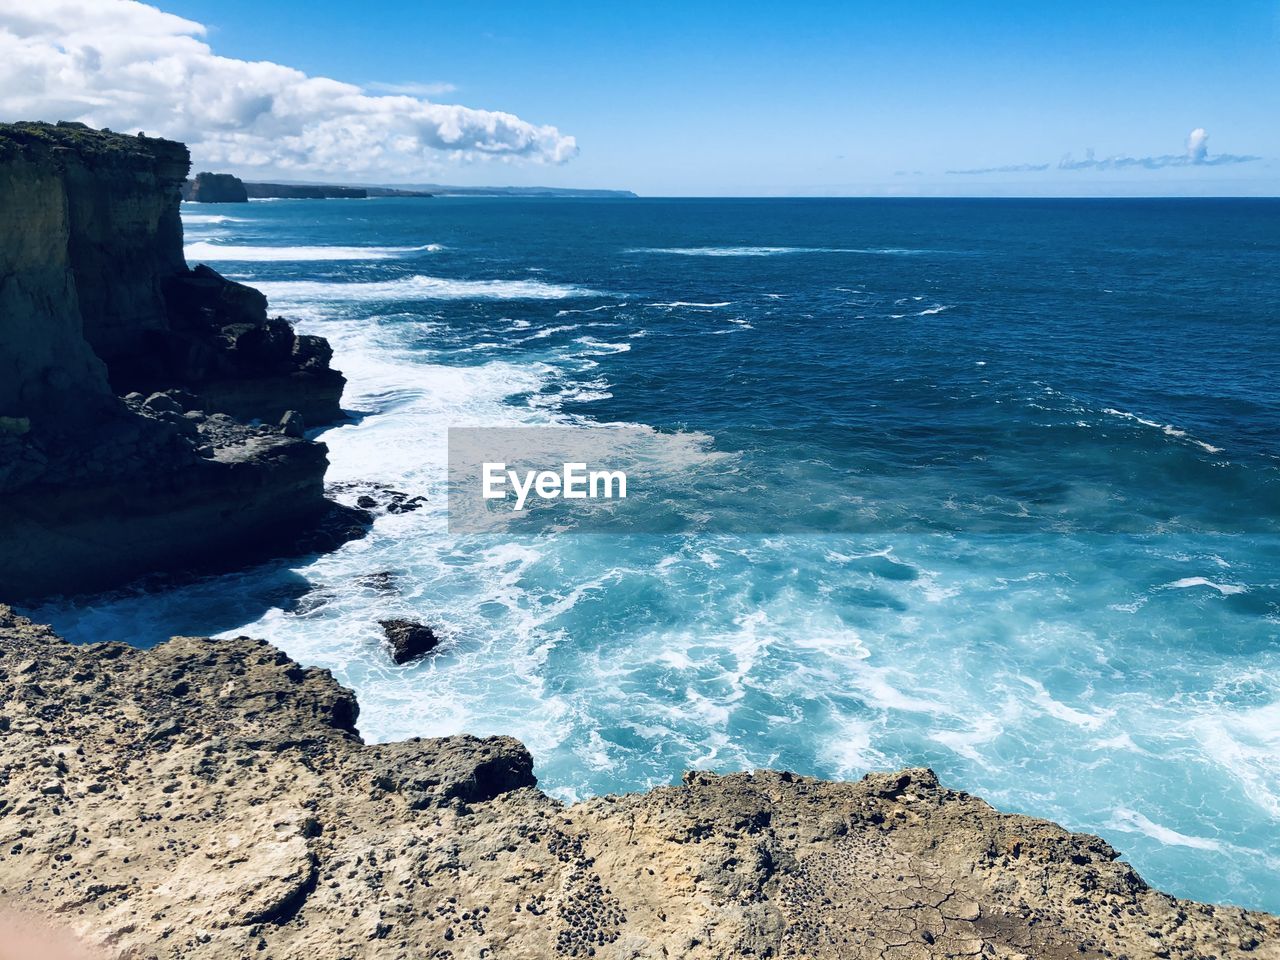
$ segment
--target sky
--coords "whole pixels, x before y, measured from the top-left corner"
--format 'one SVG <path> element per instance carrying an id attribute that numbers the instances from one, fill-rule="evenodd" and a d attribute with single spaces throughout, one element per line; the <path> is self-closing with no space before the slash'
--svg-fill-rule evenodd
<path id="1" fill-rule="evenodd" d="M 397 0 L 360 4 L 320 0 L 160 0 L 158 9 L 128 0 L 0 0 L 0 119 L 71 119 L 187 140 L 199 166 L 255 178 L 377 183 L 538 184 L 631 189 L 644 195 L 857 195 L 958 196 L 1280 195 L 1280 0 L 1009 2 L 650 2 L 644 4 Z"/>

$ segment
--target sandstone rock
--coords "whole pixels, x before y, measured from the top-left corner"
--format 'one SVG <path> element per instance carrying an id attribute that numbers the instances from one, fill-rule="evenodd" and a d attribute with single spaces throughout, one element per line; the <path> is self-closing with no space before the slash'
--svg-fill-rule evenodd
<path id="1" fill-rule="evenodd" d="M 146 651 L 113 644 L 74 646 L 0 606 L 0 705 L 13 721 L 0 740 L 0 768 L 6 771 L 0 818 L 0 895 L 7 907 L 57 919 L 108 959 L 196 960 L 481 957 L 690 958 L 765 957 L 928 960 L 966 956 L 1006 960 L 1086 958 L 1272 960 L 1280 954 L 1280 920 L 1266 914 L 1181 900 L 1153 890 L 1106 843 L 1029 817 L 1001 814 L 975 797 L 946 788 L 927 769 L 875 775 L 856 783 L 831 783 L 785 773 L 691 774 L 684 785 L 565 806 L 537 790 L 528 751 L 509 738 L 448 737 L 369 745 L 356 735 L 357 704 L 325 671 L 303 668 L 261 640 L 177 638 Z M 54 769 L 62 762 L 63 796 L 39 793 Z M 151 721 L 162 719 L 168 733 L 155 738 Z"/>
<path id="2" fill-rule="evenodd" d="M 427 625 L 404 619 L 388 619 L 379 621 L 387 641 L 392 658 L 398 664 L 404 664 L 421 657 L 435 648 L 440 642 L 433 630 Z"/>

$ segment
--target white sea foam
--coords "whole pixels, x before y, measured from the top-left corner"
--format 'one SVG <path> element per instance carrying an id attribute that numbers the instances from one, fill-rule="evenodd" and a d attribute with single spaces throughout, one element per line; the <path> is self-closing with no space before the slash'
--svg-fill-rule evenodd
<path id="1" fill-rule="evenodd" d="M 201 225 L 212 224 L 212 225 L 229 223 L 248 222 L 243 218 L 239 218 L 226 215 L 217 215 L 193 214 L 182 211 L 181 217 L 184 224 Z"/>
<path id="2" fill-rule="evenodd" d="M 1280 820 L 1280 700 L 1250 709 L 1218 709 L 1196 718 L 1190 722 L 1189 727 L 1204 748 L 1204 755 L 1223 769 L 1237 782 L 1247 797 L 1273 819 Z"/>
<path id="3" fill-rule="evenodd" d="M 708 246 L 704 247 L 673 247 L 639 248 L 627 250 L 628 254 L 660 254 L 684 256 L 723 257 L 759 257 L 798 254 L 850 254 L 905 255 L 929 252 L 924 250 L 897 248 L 848 248 L 826 247 L 772 246 Z"/>
<path id="4" fill-rule="evenodd" d="M 731 305 L 733 301 L 707 302 L 673 301 L 671 302 L 658 302 L 647 304 L 652 307 L 665 308 L 723 308 Z"/>
<path id="5" fill-rule="evenodd" d="M 244 262 L 283 262 L 377 260 L 402 257 L 413 253 L 434 252 L 444 248 L 439 244 L 399 247 L 315 246 L 268 246 L 229 244 L 207 241 L 196 241 L 185 246 L 184 251 L 187 260 L 207 262 L 227 261 Z"/>
<path id="6" fill-rule="evenodd" d="M 994 766 L 979 748 L 992 742 L 1004 732 L 1004 727 L 999 717 L 987 714 L 979 717 L 972 721 L 967 729 L 959 730 L 938 730 L 929 734 L 929 739 L 941 744 L 960 756 L 986 767 Z"/>
<path id="7" fill-rule="evenodd" d="M 468 300 L 551 300 L 598 295 L 596 291 L 578 287 L 531 280 L 465 280 L 416 275 L 393 280 L 364 282 L 286 281 L 259 282 L 254 284 L 271 299 L 302 303 L 331 303 L 362 301 Z"/>
<path id="8" fill-rule="evenodd" d="M 624 304 L 607 304 L 594 307 L 581 309 L 564 309 L 557 311 L 556 316 L 559 317 L 574 314 L 588 314 L 615 309 Z"/>
<path id="9" fill-rule="evenodd" d="M 1203 586 L 1217 591 L 1223 595 L 1233 595 L 1245 593 L 1248 588 L 1242 585 L 1218 583 L 1201 576 L 1182 578 L 1164 585 L 1168 589 L 1185 589 Z"/>
<path id="10" fill-rule="evenodd" d="M 1215 840 L 1184 834 L 1154 822 L 1144 815 L 1136 811 L 1123 807 L 1115 810 L 1113 826 L 1120 829 L 1131 828 L 1165 845 L 1182 846 L 1200 850 L 1219 851 L 1223 850 L 1223 844 Z"/>
<path id="11" fill-rule="evenodd" d="M 1133 421 L 1145 426 L 1161 430 L 1166 435 L 1180 439 L 1185 439 L 1206 451 L 1215 454 L 1225 452 L 1221 448 L 1189 436 L 1187 432 L 1172 425 L 1160 423 L 1140 416 L 1136 414 L 1112 408 L 1105 408 L 1102 412 L 1108 415 Z"/>
<path id="12" fill-rule="evenodd" d="M 568 324 L 544 328 L 523 339 L 525 341 L 529 341 L 548 338 L 558 333 L 565 332 L 569 332 L 579 328 L 577 324 Z M 560 311 L 556 314 L 558 316 L 566 311 Z"/>
<path id="13" fill-rule="evenodd" d="M 575 342 L 589 348 L 588 355 L 606 355 L 618 353 L 624 353 L 632 349 L 632 345 L 628 343 L 610 343 L 590 337 L 584 337 L 575 339 Z"/>
<path id="14" fill-rule="evenodd" d="M 1115 710 L 1095 710 L 1091 712 L 1073 707 L 1054 698 L 1040 681 L 1022 675 L 1019 679 L 1033 690 L 1033 702 L 1046 714 L 1061 721 L 1084 729 L 1095 730 L 1101 727 L 1115 715 Z"/>

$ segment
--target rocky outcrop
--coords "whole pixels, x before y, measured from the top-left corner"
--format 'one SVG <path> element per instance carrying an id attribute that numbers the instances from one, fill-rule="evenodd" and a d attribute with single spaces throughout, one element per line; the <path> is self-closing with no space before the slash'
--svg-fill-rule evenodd
<path id="1" fill-rule="evenodd" d="M 361 742 L 356 700 L 323 670 L 304 669 L 262 640 L 177 638 L 146 652 L 115 643 L 76 647 L 0 607 L 0 893 L 6 905 L 52 918 L 110 958 L 329 960 L 345 957 L 644 958 L 808 957 L 859 958 L 1273 958 L 1280 956 L 1280 919 L 1263 914 L 1189 902 L 1152 890 L 1104 841 L 1031 818 L 1001 814 L 977 798 L 945 788 L 927 769 L 872 775 L 856 783 L 829 783 L 779 772 L 686 775 L 684 785 L 565 806 L 537 790 L 529 754 L 511 738 L 454 737 L 383 744 Z"/>
<path id="2" fill-rule="evenodd" d="M 121 389 L 152 390 L 173 380 L 199 393 L 215 409 L 239 418 L 277 421 L 289 410 L 296 410 L 307 425 L 315 426 L 333 422 L 342 416 L 339 403 L 345 379 L 330 367 L 332 351 L 326 340 L 318 336 L 298 335 L 285 319 L 268 317 L 266 298 L 257 290 L 222 277 L 207 266 L 200 265 L 189 271 L 167 279 L 164 288 L 170 328 L 161 342 L 153 341 L 143 364 L 131 364 L 112 380 Z"/>
<path id="3" fill-rule="evenodd" d="M 0 504 L 0 582 L 7 598 L 32 599 L 55 593 L 74 593 L 106 589 L 155 571 L 178 575 L 232 568 L 282 552 L 292 552 L 295 541 L 330 511 L 343 510 L 324 498 L 323 478 L 327 463 L 325 446 L 286 436 L 275 427 L 250 428 L 223 414 L 203 412 L 196 397 L 156 393 L 149 398 L 131 394 L 120 410 L 98 421 L 90 435 L 31 441 L 7 465 L 8 474 Z"/>
<path id="4" fill-rule="evenodd" d="M 323 339 L 297 335 L 284 320 L 269 318 L 263 295 L 201 266 L 189 271 L 183 257 L 178 191 L 188 168 L 187 148 L 175 142 L 89 130 L 81 124 L 0 124 L 0 591 L 10 600 L 113 586 L 148 570 L 232 565 L 308 525 L 330 507 L 323 494 L 324 448 L 298 437 L 300 423 L 316 426 L 339 416 L 342 376 L 329 367 L 330 351 Z M 287 429 L 242 427 L 227 417 L 278 423 L 292 410 Z M 175 390 L 182 401 L 147 400 L 149 396 Z"/>
<path id="5" fill-rule="evenodd" d="M 429 626 L 414 621 L 402 619 L 387 619 L 378 621 L 384 633 L 389 651 L 394 662 L 398 664 L 404 664 L 420 658 L 437 647 L 440 641 L 433 630 Z"/>
<path id="6" fill-rule="evenodd" d="M 192 202 L 209 203 L 248 202 L 248 195 L 244 183 L 232 174 L 221 174 L 209 172 L 201 172 L 193 179 L 184 182 L 182 194 L 183 199 Z"/>

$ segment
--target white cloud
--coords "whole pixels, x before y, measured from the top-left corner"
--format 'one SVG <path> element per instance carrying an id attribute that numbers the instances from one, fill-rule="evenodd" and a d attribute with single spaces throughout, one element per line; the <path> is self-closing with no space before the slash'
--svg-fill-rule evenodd
<path id="1" fill-rule="evenodd" d="M 1252 162 L 1261 159 L 1257 156 L 1224 154 L 1212 156 L 1208 154 L 1208 132 L 1203 128 L 1195 128 L 1187 137 L 1185 154 L 1169 154 L 1136 158 L 1128 156 L 1112 156 L 1099 159 L 1092 149 L 1087 150 L 1085 159 L 1077 161 L 1069 155 L 1063 158 L 1057 166 L 1061 170 L 1112 170 L 1139 167 L 1147 169 L 1160 169 L 1168 167 L 1217 166 Z"/>
<path id="2" fill-rule="evenodd" d="M 400 94 L 422 97 L 433 97 L 447 95 L 454 92 L 458 89 L 454 84 L 446 82 L 423 83 L 419 82 L 389 83 L 383 82 L 370 82 L 365 85 L 367 89 L 375 90 L 381 93 Z"/>
<path id="3" fill-rule="evenodd" d="M 1208 153 L 1208 134 L 1204 128 L 1195 128 L 1189 135 L 1187 141 L 1187 155 L 1193 163 L 1205 163 Z"/>
<path id="4" fill-rule="evenodd" d="M 1154 170 L 1172 167 L 1211 167 L 1255 162 L 1262 158 L 1250 155 L 1221 154 L 1210 156 L 1208 152 L 1208 132 L 1203 128 L 1195 128 L 1187 137 L 1185 154 L 1172 154 L 1138 157 L 1119 155 L 1098 158 L 1092 148 L 1086 150 L 1084 159 L 1076 160 L 1070 153 L 1063 157 L 1053 169 L 1064 171 L 1145 169 Z M 1052 169 L 1049 163 L 1019 164 L 971 169 L 947 170 L 948 175 L 979 175 L 997 173 L 1030 172 L 1044 172 Z"/>
<path id="5" fill-rule="evenodd" d="M 576 142 L 552 126 L 536 125 L 508 113 L 435 103 L 423 98 L 423 88 L 402 87 L 388 95 L 370 95 L 358 86 L 315 76 L 269 61 L 251 62 L 217 56 L 205 42 L 205 26 L 133 0 L 0 0 L 0 119 L 77 120 L 126 132 L 140 131 L 186 141 L 197 165 L 246 173 L 424 178 L 447 162 L 491 158 L 561 163 L 577 155 Z"/>

